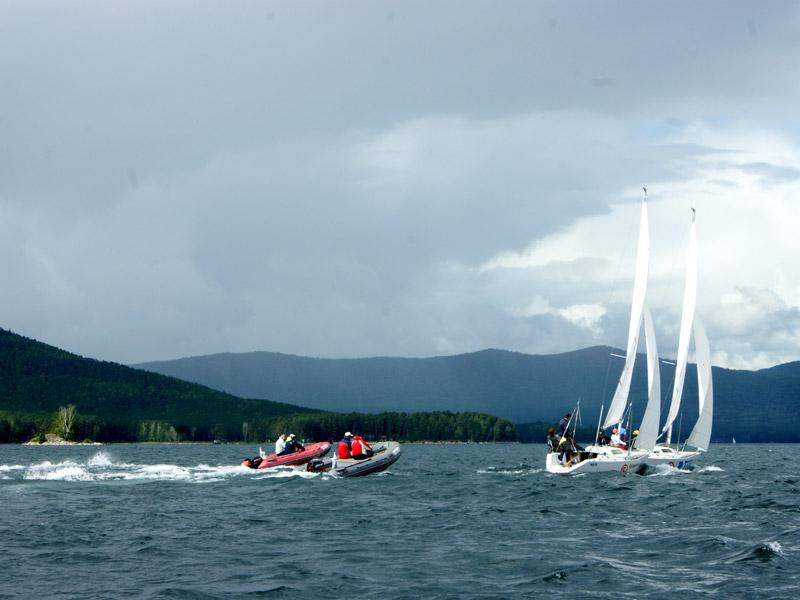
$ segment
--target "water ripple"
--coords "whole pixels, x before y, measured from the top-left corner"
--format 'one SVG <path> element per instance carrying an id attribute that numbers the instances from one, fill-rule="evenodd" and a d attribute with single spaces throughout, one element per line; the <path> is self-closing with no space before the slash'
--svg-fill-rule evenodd
<path id="1" fill-rule="evenodd" d="M 800 583 L 800 511 L 797 500 L 800 478 L 800 446 L 773 446 L 785 458 L 780 471 L 763 470 L 763 446 L 714 446 L 708 458 L 692 472 L 662 466 L 643 476 L 594 475 L 566 478 L 545 473 L 541 446 L 505 445 L 408 445 L 401 460 L 385 475 L 343 480 L 290 468 L 256 472 L 236 465 L 254 449 L 234 446 L 117 445 L 102 447 L 0 447 L 0 533 L 4 542 L 4 587 L 0 597 L 125 598 L 297 598 L 302 596 L 470 599 L 502 597 L 536 598 L 562 592 L 573 598 L 743 598 L 755 591 L 772 598 L 794 598 Z"/>

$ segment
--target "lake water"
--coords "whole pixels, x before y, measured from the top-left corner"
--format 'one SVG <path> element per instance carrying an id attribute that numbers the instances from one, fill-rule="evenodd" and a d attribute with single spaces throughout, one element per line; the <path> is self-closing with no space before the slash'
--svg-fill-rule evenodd
<path id="1" fill-rule="evenodd" d="M 666 468 L 649 476 L 588 475 L 571 478 L 552 476 L 543 471 L 543 445 L 405 445 L 403 457 L 388 472 L 363 478 L 341 479 L 290 471 L 255 472 L 234 465 L 258 448 L 244 445 L 112 445 L 100 447 L 54 447 L 0 446 L 0 598 L 360 598 L 536 598 L 564 594 L 565 598 L 769 598 L 800 598 L 800 445 L 715 445 L 693 473 Z"/>

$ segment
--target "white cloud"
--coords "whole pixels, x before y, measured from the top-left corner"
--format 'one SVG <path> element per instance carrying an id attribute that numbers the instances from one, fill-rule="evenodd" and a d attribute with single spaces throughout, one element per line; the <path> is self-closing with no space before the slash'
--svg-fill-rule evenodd
<path id="1" fill-rule="evenodd" d="M 0 296 L 4 326 L 88 355 L 128 362 L 228 350 L 266 349 L 324 356 L 423 355 L 498 347 L 531 352 L 561 351 L 596 343 L 625 344 L 640 185 L 650 186 L 653 248 L 649 296 L 664 351 L 675 346 L 690 205 L 698 209 L 701 278 L 699 307 L 721 365 L 760 365 L 797 358 L 800 285 L 795 270 L 800 144 L 795 114 L 800 80 L 791 76 L 800 57 L 796 34 L 800 14 L 793 4 L 773 3 L 754 12 L 747 3 L 705 3 L 675 7 L 601 6 L 577 9 L 567 4 L 505 3 L 458 6 L 410 2 L 387 7 L 375 4 L 322 7 L 312 15 L 302 3 L 264 9 L 208 5 L 191 13 L 169 4 L 120 10 L 95 6 L 71 10 L 23 4 L 5 10 L 0 63 L 9 92 L 0 96 L 3 142 L 0 147 L 0 242 L 4 283 L 13 292 Z"/>
<path id="2" fill-rule="evenodd" d="M 606 313 L 606 309 L 600 304 L 592 303 L 594 304 L 578 304 L 572 305 L 558 311 L 558 313 L 571 322 L 581 327 L 593 330 L 597 333 L 602 332 L 598 326 L 602 318 Z"/>

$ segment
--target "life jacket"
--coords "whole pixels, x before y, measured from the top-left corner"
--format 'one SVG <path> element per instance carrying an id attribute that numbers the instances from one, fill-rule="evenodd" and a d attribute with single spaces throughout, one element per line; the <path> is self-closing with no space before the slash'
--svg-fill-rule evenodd
<path id="1" fill-rule="evenodd" d="M 353 439 L 351 451 L 354 457 L 360 456 L 366 454 L 366 451 L 371 448 L 368 443 L 363 440 L 360 436 L 355 436 Z"/>
<path id="2" fill-rule="evenodd" d="M 338 452 L 338 458 L 343 459 L 347 459 L 352 457 L 351 452 L 350 445 L 344 439 L 338 442 L 337 450 Z"/>

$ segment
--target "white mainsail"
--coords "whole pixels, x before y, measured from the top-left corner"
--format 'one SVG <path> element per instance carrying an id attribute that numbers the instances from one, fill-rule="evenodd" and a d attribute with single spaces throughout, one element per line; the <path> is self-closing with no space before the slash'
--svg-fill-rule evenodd
<path id="1" fill-rule="evenodd" d="M 668 414 L 662 431 L 669 430 L 679 411 L 688 357 L 689 347 L 691 341 L 692 327 L 694 321 L 696 306 L 697 280 L 696 232 L 694 212 L 692 208 L 692 221 L 690 229 L 690 235 L 686 278 L 683 301 L 682 316 L 672 398 Z M 669 434 L 667 441 L 669 444 Z"/>
<path id="2" fill-rule="evenodd" d="M 643 315 L 645 337 L 647 353 L 648 399 L 644 415 L 640 425 L 636 445 L 637 449 L 651 449 L 655 446 L 659 431 L 661 393 L 659 359 L 653 323 L 649 308 L 645 304 Z"/>
<path id="3" fill-rule="evenodd" d="M 694 327 L 694 334 L 696 354 L 696 361 L 698 385 L 699 411 L 698 419 L 686 443 L 691 446 L 703 451 L 707 451 L 710 443 L 713 417 L 713 391 L 712 368 L 710 358 L 710 346 L 705 330 L 699 318 L 695 318 Z"/>
<path id="4" fill-rule="evenodd" d="M 626 351 L 625 363 L 616 389 L 604 423 L 603 428 L 611 427 L 621 421 L 627 404 L 642 321 L 642 314 L 645 300 L 648 274 L 650 246 L 646 198 L 642 205 L 633 294 L 629 327 L 629 333 Z"/>

